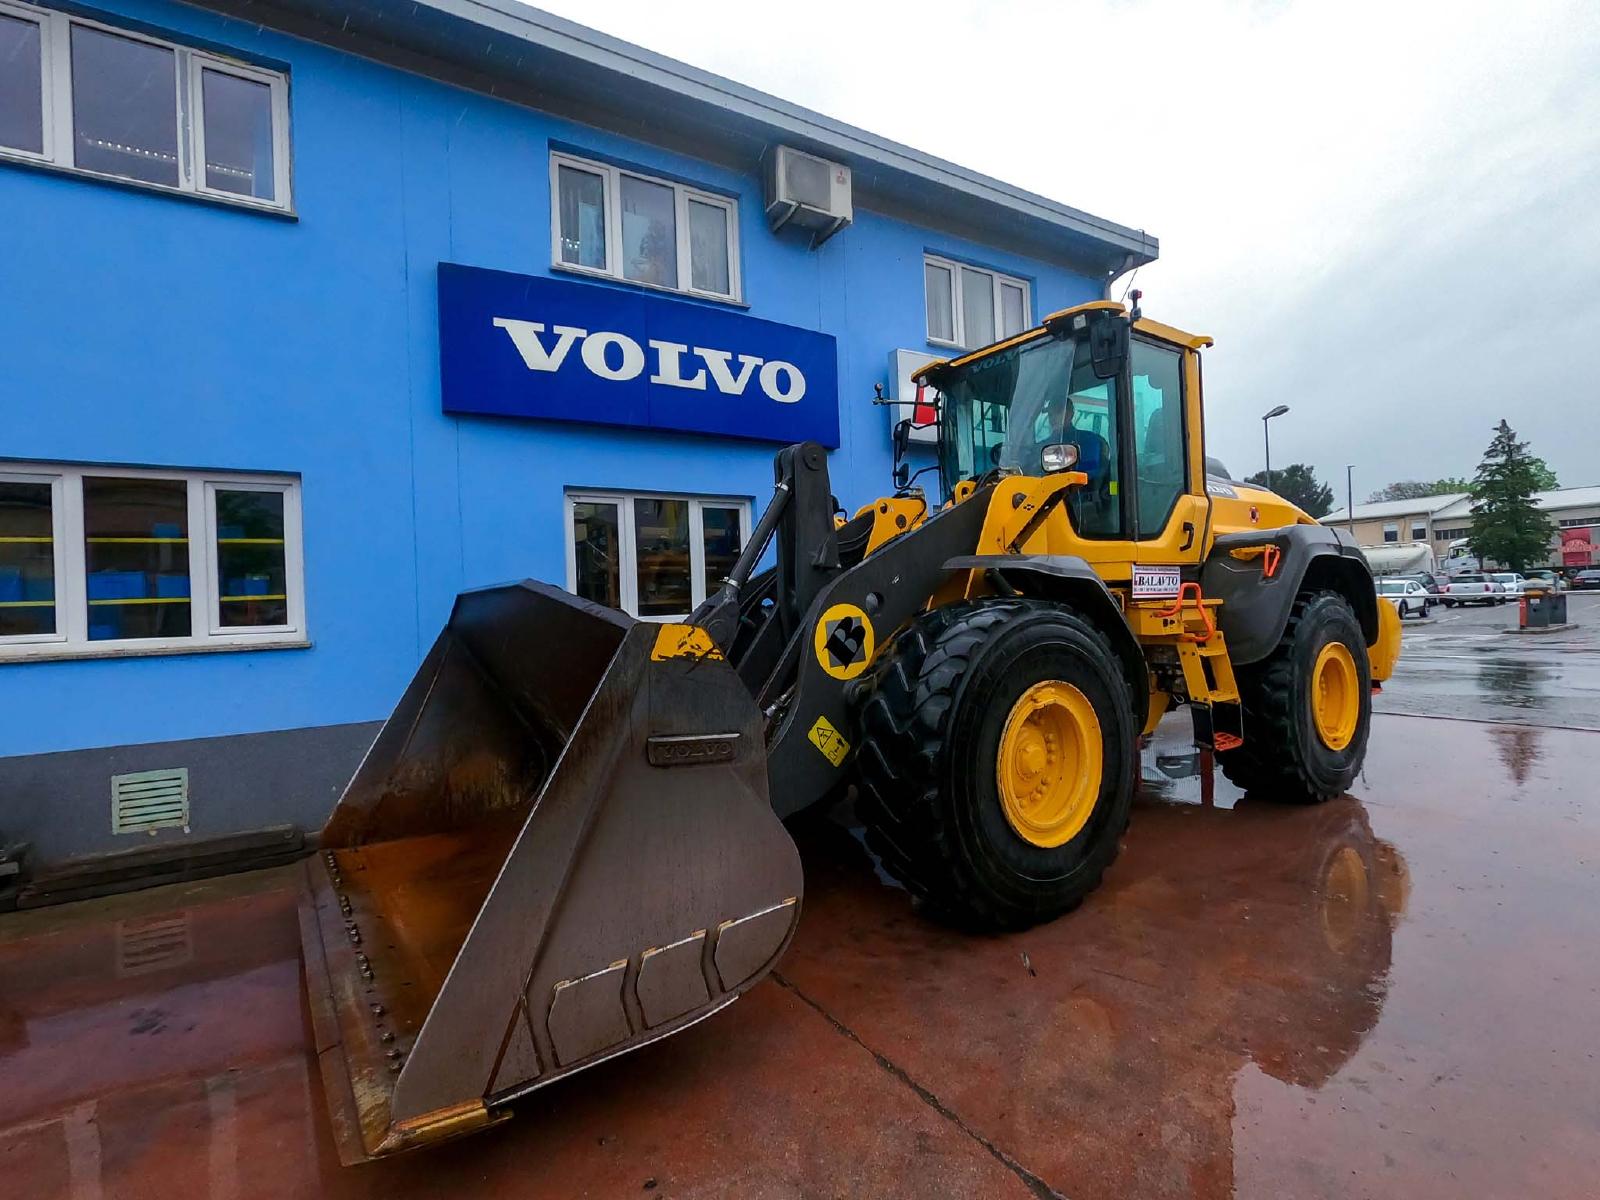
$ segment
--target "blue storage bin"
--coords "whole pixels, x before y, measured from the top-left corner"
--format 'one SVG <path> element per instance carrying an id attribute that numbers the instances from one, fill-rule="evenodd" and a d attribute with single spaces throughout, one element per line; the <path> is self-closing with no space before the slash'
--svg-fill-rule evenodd
<path id="1" fill-rule="evenodd" d="M 219 540 L 231 540 L 243 538 L 245 534 L 243 526 L 237 525 L 218 525 L 218 536 Z"/>
<path id="2" fill-rule="evenodd" d="M 232 577 L 226 581 L 224 595 L 229 596 L 264 596 L 272 593 L 271 577 L 266 575 L 247 575 L 240 577 Z"/>
<path id="3" fill-rule="evenodd" d="M 27 576 L 22 580 L 23 599 L 33 601 L 53 601 L 55 597 L 54 580 L 49 576 Z"/>
<path id="4" fill-rule="evenodd" d="M 120 622 L 101 620 L 94 620 L 89 623 L 88 634 L 90 640 L 115 640 L 121 636 L 120 627 Z"/>
<path id="5" fill-rule="evenodd" d="M 151 536 L 159 538 L 183 538 L 182 526 L 174 523 L 155 523 L 152 527 L 152 532 Z"/>
<path id="6" fill-rule="evenodd" d="M 23 600 L 23 582 L 20 569 L 13 567 L 0 567 L 0 602 L 14 602 Z"/>
<path id="7" fill-rule="evenodd" d="M 99 571 L 90 573 L 87 578 L 87 594 L 89 600 L 114 600 L 147 598 L 148 587 L 145 573 L 134 571 Z"/>
<path id="8" fill-rule="evenodd" d="M 156 583 L 156 597 L 175 598 L 179 597 L 186 598 L 190 596 L 190 580 L 188 574 L 162 574 L 157 576 Z"/>

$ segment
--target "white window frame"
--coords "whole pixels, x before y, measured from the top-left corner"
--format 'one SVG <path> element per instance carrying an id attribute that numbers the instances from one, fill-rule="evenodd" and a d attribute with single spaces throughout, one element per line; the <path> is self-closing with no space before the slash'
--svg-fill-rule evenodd
<path id="1" fill-rule="evenodd" d="M 963 270 L 990 276 L 994 317 L 997 337 L 1000 341 L 1032 327 L 1033 321 L 1032 293 L 1029 281 L 1001 273 L 990 268 L 933 254 L 925 254 L 923 279 L 925 291 L 924 304 L 925 332 L 929 344 L 959 349 L 977 349 L 975 345 L 969 345 L 966 337 L 963 289 Z M 926 324 L 928 307 L 926 291 L 927 271 L 929 265 L 949 271 L 951 283 L 951 306 L 954 340 L 936 337 Z M 1003 332 L 1003 303 L 1002 284 L 1021 289 L 1023 296 L 1023 329 L 1007 333 Z"/>
<path id="2" fill-rule="evenodd" d="M 0 0 L 0 13 L 36 23 L 41 26 L 43 152 L 38 154 L 0 145 L 0 158 L 45 164 L 86 177 L 112 180 L 151 191 L 188 193 L 244 207 L 292 212 L 288 85 L 287 75 L 157 37 L 92 19 L 9 0 Z M 76 25 L 173 52 L 175 87 L 173 99 L 178 150 L 178 185 L 155 183 L 77 166 L 75 159 L 74 114 L 72 87 L 71 29 Z M 209 70 L 268 85 L 272 103 L 274 198 L 267 201 L 206 186 L 203 150 L 205 123 L 201 71 Z"/>
<path id="3" fill-rule="evenodd" d="M 551 229 L 551 263 L 554 270 L 616 280 L 633 286 L 741 304 L 743 295 L 739 253 L 738 201 L 732 197 L 695 188 L 690 185 L 552 150 L 549 169 Z M 622 177 L 669 188 L 673 190 L 678 286 L 670 287 L 627 278 L 622 267 L 622 215 L 620 190 Z M 563 166 L 601 177 L 607 264 L 603 269 L 563 261 L 561 250 L 561 215 L 559 169 Z M 691 200 L 723 209 L 727 215 L 729 282 L 730 292 L 722 293 L 692 286 L 688 205 Z"/>
<path id="4" fill-rule="evenodd" d="M 57 629 L 54 635 L 0 636 L 0 663 L 45 658 L 106 658 L 307 644 L 300 480 L 295 476 L 73 464 L 0 464 L 0 480 L 52 483 Z M 84 477 L 153 479 L 186 483 L 191 634 L 186 637 L 89 640 L 83 484 Z M 285 572 L 289 623 L 281 626 L 220 627 L 215 496 L 216 490 L 272 490 L 284 495 Z M 197 536 L 205 540 L 204 547 L 196 547 Z"/>
<path id="5" fill-rule="evenodd" d="M 573 535 L 574 509 L 578 503 L 611 504 L 617 506 L 620 549 L 620 596 L 622 611 L 642 621 L 665 623 L 681 620 L 705 600 L 704 569 L 705 565 L 703 508 L 734 508 L 739 514 L 742 547 L 748 545 L 752 528 L 751 501 L 748 497 L 690 494 L 650 491 L 619 491 L 576 489 L 565 492 L 563 511 L 567 590 L 576 595 L 576 547 Z M 689 502 L 691 609 L 677 614 L 640 616 L 638 610 L 637 541 L 633 501 L 639 499 L 663 499 Z"/>

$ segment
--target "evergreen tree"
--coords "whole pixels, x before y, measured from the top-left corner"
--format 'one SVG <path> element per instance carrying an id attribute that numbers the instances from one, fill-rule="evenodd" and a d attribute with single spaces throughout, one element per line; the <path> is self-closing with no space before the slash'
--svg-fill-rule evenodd
<path id="1" fill-rule="evenodd" d="M 1527 453 L 1527 443 L 1518 441 L 1513 429 L 1502 419 L 1477 471 L 1471 490 L 1473 521 L 1469 542 L 1472 551 L 1486 566 L 1491 560 L 1517 572 L 1547 563 L 1552 529 L 1549 521 L 1532 501 L 1532 494 L 1541 489 L 1540 467 L 1549 472 L 1542 462 Z"/>
<path id="2" fill-rule="evenodd" d="M 1249 476 L 1245 482 L 1269 489 L 1297 506 L 1313 518 L 1322 518 L 1332 509 L 1334 499 L 1331 487 L 1318 481 L 1312 467 L 1306 464 L 1295 463 L 1273 470 L 1270 486 L 1265 471 Z"/>

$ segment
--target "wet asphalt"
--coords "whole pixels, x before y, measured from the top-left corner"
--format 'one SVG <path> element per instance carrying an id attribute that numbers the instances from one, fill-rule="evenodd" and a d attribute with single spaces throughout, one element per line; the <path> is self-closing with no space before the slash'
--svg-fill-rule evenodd
<path id="1" fill-rule="evenodd" d="M 295 867 L 0 917 L 0 1196 L 84 1200 L 288 1197 L 1202 1197 L 1593 1197 L 1600 1193 L 1600 820 L 1596 680 L 1598 598 L 1582 597 L 1572 633 L 1539 639 L 1502 634 L 1511 606 L 1409 625 L 1400 671 L 1381 696 L 1366 767 L 1350 796 L 1308 809 L 1240 796 L 1190 749 L 1182 715 L 1159 729 L 1121 857 L 1079 911 L 1027 934 L 971 938 L 930 921 L 881 877 L 848 829 L 816 818 L 795 825 L 808 877 L 801 930 L 774 975 L 727 1010 L 675 1037 L 533 1094 L 503 1126 L 451 1145 L 349 1169 L 336 1163 L 303 1001 Z"/>

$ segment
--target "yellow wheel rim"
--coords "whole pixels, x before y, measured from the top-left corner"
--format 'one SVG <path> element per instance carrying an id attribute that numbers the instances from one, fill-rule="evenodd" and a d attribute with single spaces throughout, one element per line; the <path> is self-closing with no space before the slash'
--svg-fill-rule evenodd
<path id="1" fill-rule="evenodd" d="M 1360 717 L 1361 705 L 1359 676 L 1353 655 L 1343 643 L 1329 642 L 1319 653 L 1312 671 L 1311 697 L 1312 713 L 1317 733 L 1324 746 L 1336 751 L 1344 749 L 1353 740 Z"/>
<path id="2" fill-rule="evenodd" d="M 1094 809 L 1101 788 L 1103 750 L 1100 725 L 1090 701 L 1078 688 L 1062 681 L 1046 680 L 1030 686 L 1014 704 L 1003 729 L 997 759 L 997 785 L 1005 816 L 1015 832 L 1027 842 L 1046 849 L 1063 845 L 1083 829 Z"/>

